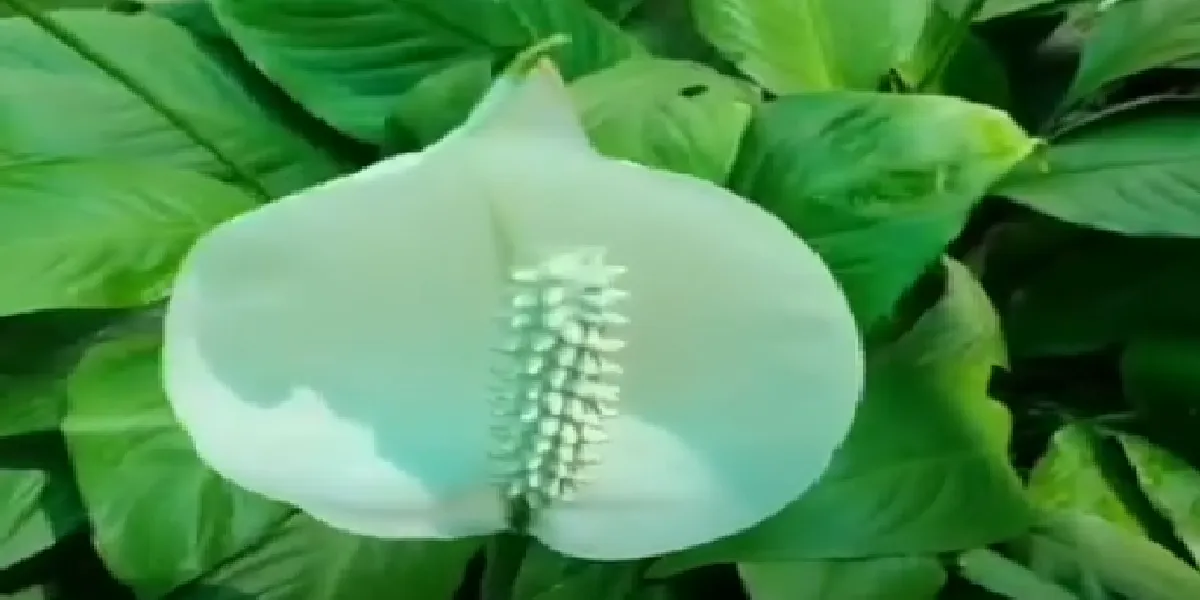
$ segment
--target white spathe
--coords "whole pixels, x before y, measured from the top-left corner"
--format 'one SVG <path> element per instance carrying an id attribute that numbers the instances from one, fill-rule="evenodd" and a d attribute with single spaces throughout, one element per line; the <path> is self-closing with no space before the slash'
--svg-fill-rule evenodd
<path id="1" fill-rule="evenodd" d="M 822 260 L 780 222 L 743 199 L 706 181 L 602 157 L 589 146 L 560 78 L 544 63 L 527 74 L 503 78 L 463 126 L 424 152 L 390 158 L 358 173 L 292 195 L 220 226 L 200 241 L 186 258 L 166 313 L 164 380 L 172 406 L 204 462 L 240 487 L 296 506 L 333 527 L 364 535 L 394 538 L 450 538 L 493 533 L 505 527 L 505 501 L 493 481 L 492 397 L 510 272 L 578 248 L 603 248 L 607 263 L 626 268 L 618 283 L 630 295 L 619 307 L 629 322 L 614 331 L 627 345 L 619 353 L 620 413 L 604 422 L 609 438 L 574 499 L 537 510 L 528 532 L 562 554 L 597 560 L 633 559 L 676 551 L 745 530 L 778 512 L 815 483 L 849 430 L 864 382 L 861 342 L 845 298 Z"/>

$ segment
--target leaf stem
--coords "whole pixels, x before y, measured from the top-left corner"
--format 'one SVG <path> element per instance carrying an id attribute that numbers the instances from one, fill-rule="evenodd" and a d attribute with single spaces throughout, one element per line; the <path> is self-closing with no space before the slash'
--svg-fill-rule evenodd
<path id="1" fill-rule="evenodd" d="M 223 152 L 218 143 L 206 135 L 191 123 L 179 112 L 171 108 L 151 91 L 122 69 L 88 46 L 84 40 L 36 8 L 27 0 L 0 0 L 18 14 L 25 17 L 48 34 L 121 84 L 194 142 L 205 149 L 235 177 L 249 187 L 251 191 L 265 200 L 271 199 L 271 194 L 253 174 Z"/>
<path id="2" fill-rule="evenodd" d="M 483 580 L 482 600 L 513 600 L 515 585 L 522 563 L 528 551 L 528 540 L 524 534 L 509 532 L 496 533 L 488 543 L 487 557 Z"/>
<path id="3" fill-rule="evenodd" d="M 936 56 L 934 64 L 930 68 L 921 78 L 914 89 L 919 93 L 927 91 L 929 87 L 939 80 L 955 54 L 966 39 L 975 18 L 982 10 L 988 0 L 971 0 L 955 21 L 953 28 L 945 36 Z"/>

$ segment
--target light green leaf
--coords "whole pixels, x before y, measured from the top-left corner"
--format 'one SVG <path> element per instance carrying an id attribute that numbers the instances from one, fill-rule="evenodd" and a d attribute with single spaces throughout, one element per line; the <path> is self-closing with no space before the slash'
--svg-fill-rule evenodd
<path id="1" fill-rule="evenodd" d="M 1187 548 L 1194 559 L 1200 559 L 1200 473 L 1182 459 L 1154 445 L 1142 438 L 1130 435 L 1121 435 L 1119 440 L 1130 462 L 1136 471 L 1139 483 L 1146 496 L 1154 506 L 1171 524 L 1177 537 Z"/>
<path id="2" fill-rule="evenodd" d="M 752 600 L 905 600 L 935 600 L 947 579 L 946 573 L 936 557 L 901 556 L 854 560 L 805 561 L 769 563 L 745 563 L 737 566 Z"/>
<path id="3" fill-rule="evenodd" d="M 1192 0 L 1120 0 L 1097 14 L 1083 47 L 1080 65 L 1063 102 L 1072 103 L 1083 99 L 1110 83 L 1148 69 L 1169 66 L 1179 62 L 1200 57 L 1200 4 Z"/>
<path id="4" fill-rule="evenodd" d="M 0 505 L 0 569 L 5 569 L 54 545 L 57 541 L 86 525 L 86 517 L 81 508 L 69 473 L 59 469 L 11 468 L 0 464 L 0 498 L 5 499 Z M 6 445 L 14 440 L 0 440 L 0 447 L 7 453 L 11 451 Z"/>
<path id="5" fill-rule="evenodd" d="M 861 0 L 854 2 L 834 0 L 691 0 L 693 13 L 701 33 L 744 72 L 776 94 L 845 89 L 876 90 L 887 70 L 906 59 L 920 36 L 930 5 L 930 0 Z"/>
<path id="6" fill-rule="evenodd" d="M 998 596 L 1019 600 L 1079 600 L 1078 597 L 1056 583 L 1041 577 L 1033 571 L 987 548 L 969 550 L 956 559 L 964 578 Z"/>
<path id="7" fill-rule="evenodd" d="M 591 140 L 598 150 L 607 155 L 702 178 L 720 184 L 725 182 L 737 154 L 741 137 L 758 99 L 754 88 L 697 63 L 637 58 L 582 78 L 572 86 L 572 93 Z"/>
<path id="8" fill-rule="evenodd" d="M 752 122 L 730 179 L 730 187 L 776 215 L 816 249 L 842 283 L 861 326 L 868 327 L 891 312 L 895 303 L 925 269 L 934 264 L 947 245 L 958 236 L 971 211 L 992 184 L 1032 151 L 1034 143 L 1004 112 L 951 98 L 935 96 L 837 92 L 793 96 L 768 104 Z"/>
<path id="9" fill-rule="evenodd" d="M 919 319 L 910 331 L 893 343 L 869 353 L 866 395 L 849 437 L 820 483 L 779 514 L 746 533 L 665 558 L 655 569 L 655 573 L 676 573 L 692 566 L 721 562 L 765 562 L 833 558 L 859 558 L 889 554 L 920 554 L 968 549 L 1016 536 L 1027 528 L 1031 517 L 1017 477 L 1008 462 L 1007 448 L 1011 419 L 1005 407 L 986 396 L 992 368 L 1005 362 L 998 321 L 981 287 L 963 266 L 949 261 L 947 291 L 942 300 Z"/>
<path id="10" fill-rule="evenodd" d="M 170 21 L 147 14 L 134 16 L 95 11 L 65 11 L 47 15 L 78 39 L 81 44 L 145 90 L 161 107 L 156 106 L 26 19 L 0 19 L 0 77 L 6 82 L 0 91 L 0 159 L 13 160 L 104 157 L 111 159 L 133 159 L 195 170 L 232 182 L 244 183 L 230 163 L 275 197 L 337 175 L 342 165 L 319 148 L 291 132 L 203 51 L 196 40 Z M 225 161 L 166 117 L 161 106 L 188 123 L 193 130 L 214 145 Z"/>
<path id="11" fill-rule="evenodd" d="M 1141 524 L 1110 486 L 1097 463 L 1098 459 L 1088 431 L 1082 425 L 1068 425 L 1054 434 L 1049 450 L 1036 464 L 1029 477 L 1028 488 L 1030 498 L 1041 508 L 1048 510 L 1076 511 L 1098 516 L 1131 533 L 1142 536 L 1145 532 Z"/>
<path id="12" fill-rule="evenodd" d="M 1080 130 L 1057 140 L 1003 180 L 994 191 L 1032 209 L 1061 220 L 1092 228 L 1136 236 L 1167 236 L 1200 237 L 1200 150 L 1190 132 L 1200 127 L 1200 115 L 1181 111 L 1174 114 L 1145 115 L 1141 118 L 1106 121 Z"/>
<path id="13" fill-rule="evenodd" d="M 240 190 L 196 173 L 148 164 L 73 161 L 20 163 L 0 167 L 0 316 L 53 308 L 106 308 L 136 306 L 159 300 L 166 295 L 178 263 L 195 239 L 213 226 L 256 205 L 254 200 Z"/>
<path id="14" fill-rule="evenodd" d="M 1057 511 L 1043 518 L 1038 529 L 1048 537 L 1070 548 L 1072 558 L 1086 571 L 1092 573 L 1107 588 L 1125 598 L 1141 600 L 1190 600 L 1200 597 L 1200 573 L 1176 558 L 1166 549 L 1141 536 L 1129 532 L 1098 516 L 1079 512 Z"/>
<path id="15" fill-rule="evenodd" d="M 394 541 L 353 536 L 332 529 L 304 515 L 295 514 L 254 546 L 166 596 L 166 600 L 360 600 L 397 597 L 418 600 L 451 600 L 462 581 L 467 564 L 482 542 L 478 539 L 430 542 Z"/>
<path id="16" fill-rule="evenodd" d="M 433 107 L 445 92 L 445 84 L 433 85 L 425 80 L 442 77 L 447 68 L 474 76 L 555 33 L 569 34 L 571 43 L 551 53 L 568 79 L 611 65 L 640 51 L 635 41 L 581 0 L 212 0 L 218 18 L 242 50 L 271 78 L 311 111 L 347 134 L 375 143 L 384 141 L 385 121 L 397 105 Z M 433 117 L 439 122 L 454 123 L 464 117 L 472 102 L 453 100 Z M 466 93 L 483 90 L 475 78 L 454 79 Z"/>
<path id="17" fill-rule="evenodd" d="M 288 508 L 232 487 L 202 465 L 184 432 L 179 429 L 161 388 L 159 373 L 159 341 L 151 338 L 134 337 L 93 347 L 69 380 L 67 415 L 63 426 L 81 495 L 91 520 L 95 547 L 111 574 L 142 597 L 156 597 L 211 570 L 222 562 L 258 542 L 290 512 Z"/>

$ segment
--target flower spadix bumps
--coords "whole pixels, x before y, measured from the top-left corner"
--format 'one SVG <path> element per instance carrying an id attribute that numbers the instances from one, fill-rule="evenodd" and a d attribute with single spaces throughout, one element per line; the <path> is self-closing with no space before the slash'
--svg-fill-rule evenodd
<path id="1" fill-rule="evenodd" d="M 630 559 L 676 551 L 745 530 L 781 510 L 817 481 L 850 427 L 864 379 L 859 337 L 844 296 L 821 260 L 777 220 L 743 199 L 702 180 L 602 157 L 589 145 L 564 85 L 547 63 L 501 78 L 461 127 L 423 152 L 401 155 L 239 216 L 203 237 L 184 261 L 166 316 L 163 377 L 172 406 L 205 463 L 235 484 L 297 507 L 334 527 L 366 536 L 424 539 L 453 538 L 520 529 L 561 553 L 589 559 Z"/>

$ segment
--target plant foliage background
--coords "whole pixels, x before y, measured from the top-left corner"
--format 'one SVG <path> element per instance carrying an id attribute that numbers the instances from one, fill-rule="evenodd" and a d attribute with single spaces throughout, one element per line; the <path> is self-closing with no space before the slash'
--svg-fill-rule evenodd
<path id="1" fill-rule="evenodd" d="M 533 42 L 564 32 L 573 41 L 555 52 L 595 144 L 607 154 L 716 181 L 772 212 L 821 253 L 843 284 L 869 341 L 868 390 L 852 434 L 821 484 L 755 530 L 678 554 L 636 563 L 583 563 L 535 547 L 522 567 L 514 596 L 522 600 L 682 600 L 710 595 L 758 600 L 918 600 L 972 598 L 1195 600 L 1200 592 L 1200 338 L 1200 2 L 1181 0 L 171 0 L 135 2 L 0 0 L 0 453 L 0 596 L 32 599 L 319 600 L 398 597 L 431 600 L 477 597 L 482 539 L 420 544 L 357 538 L 328 529 L 286 507 L 232 488 L 201 466 L 172 417 L 157 381 L 158 314 L 181 255 L 202 232 L 247 209 L 399 152 L 419 149 L 455 126 L 506 62 Z M 1030 153 L 997 136 L 1007 113 L 1038 143 Z"/>

